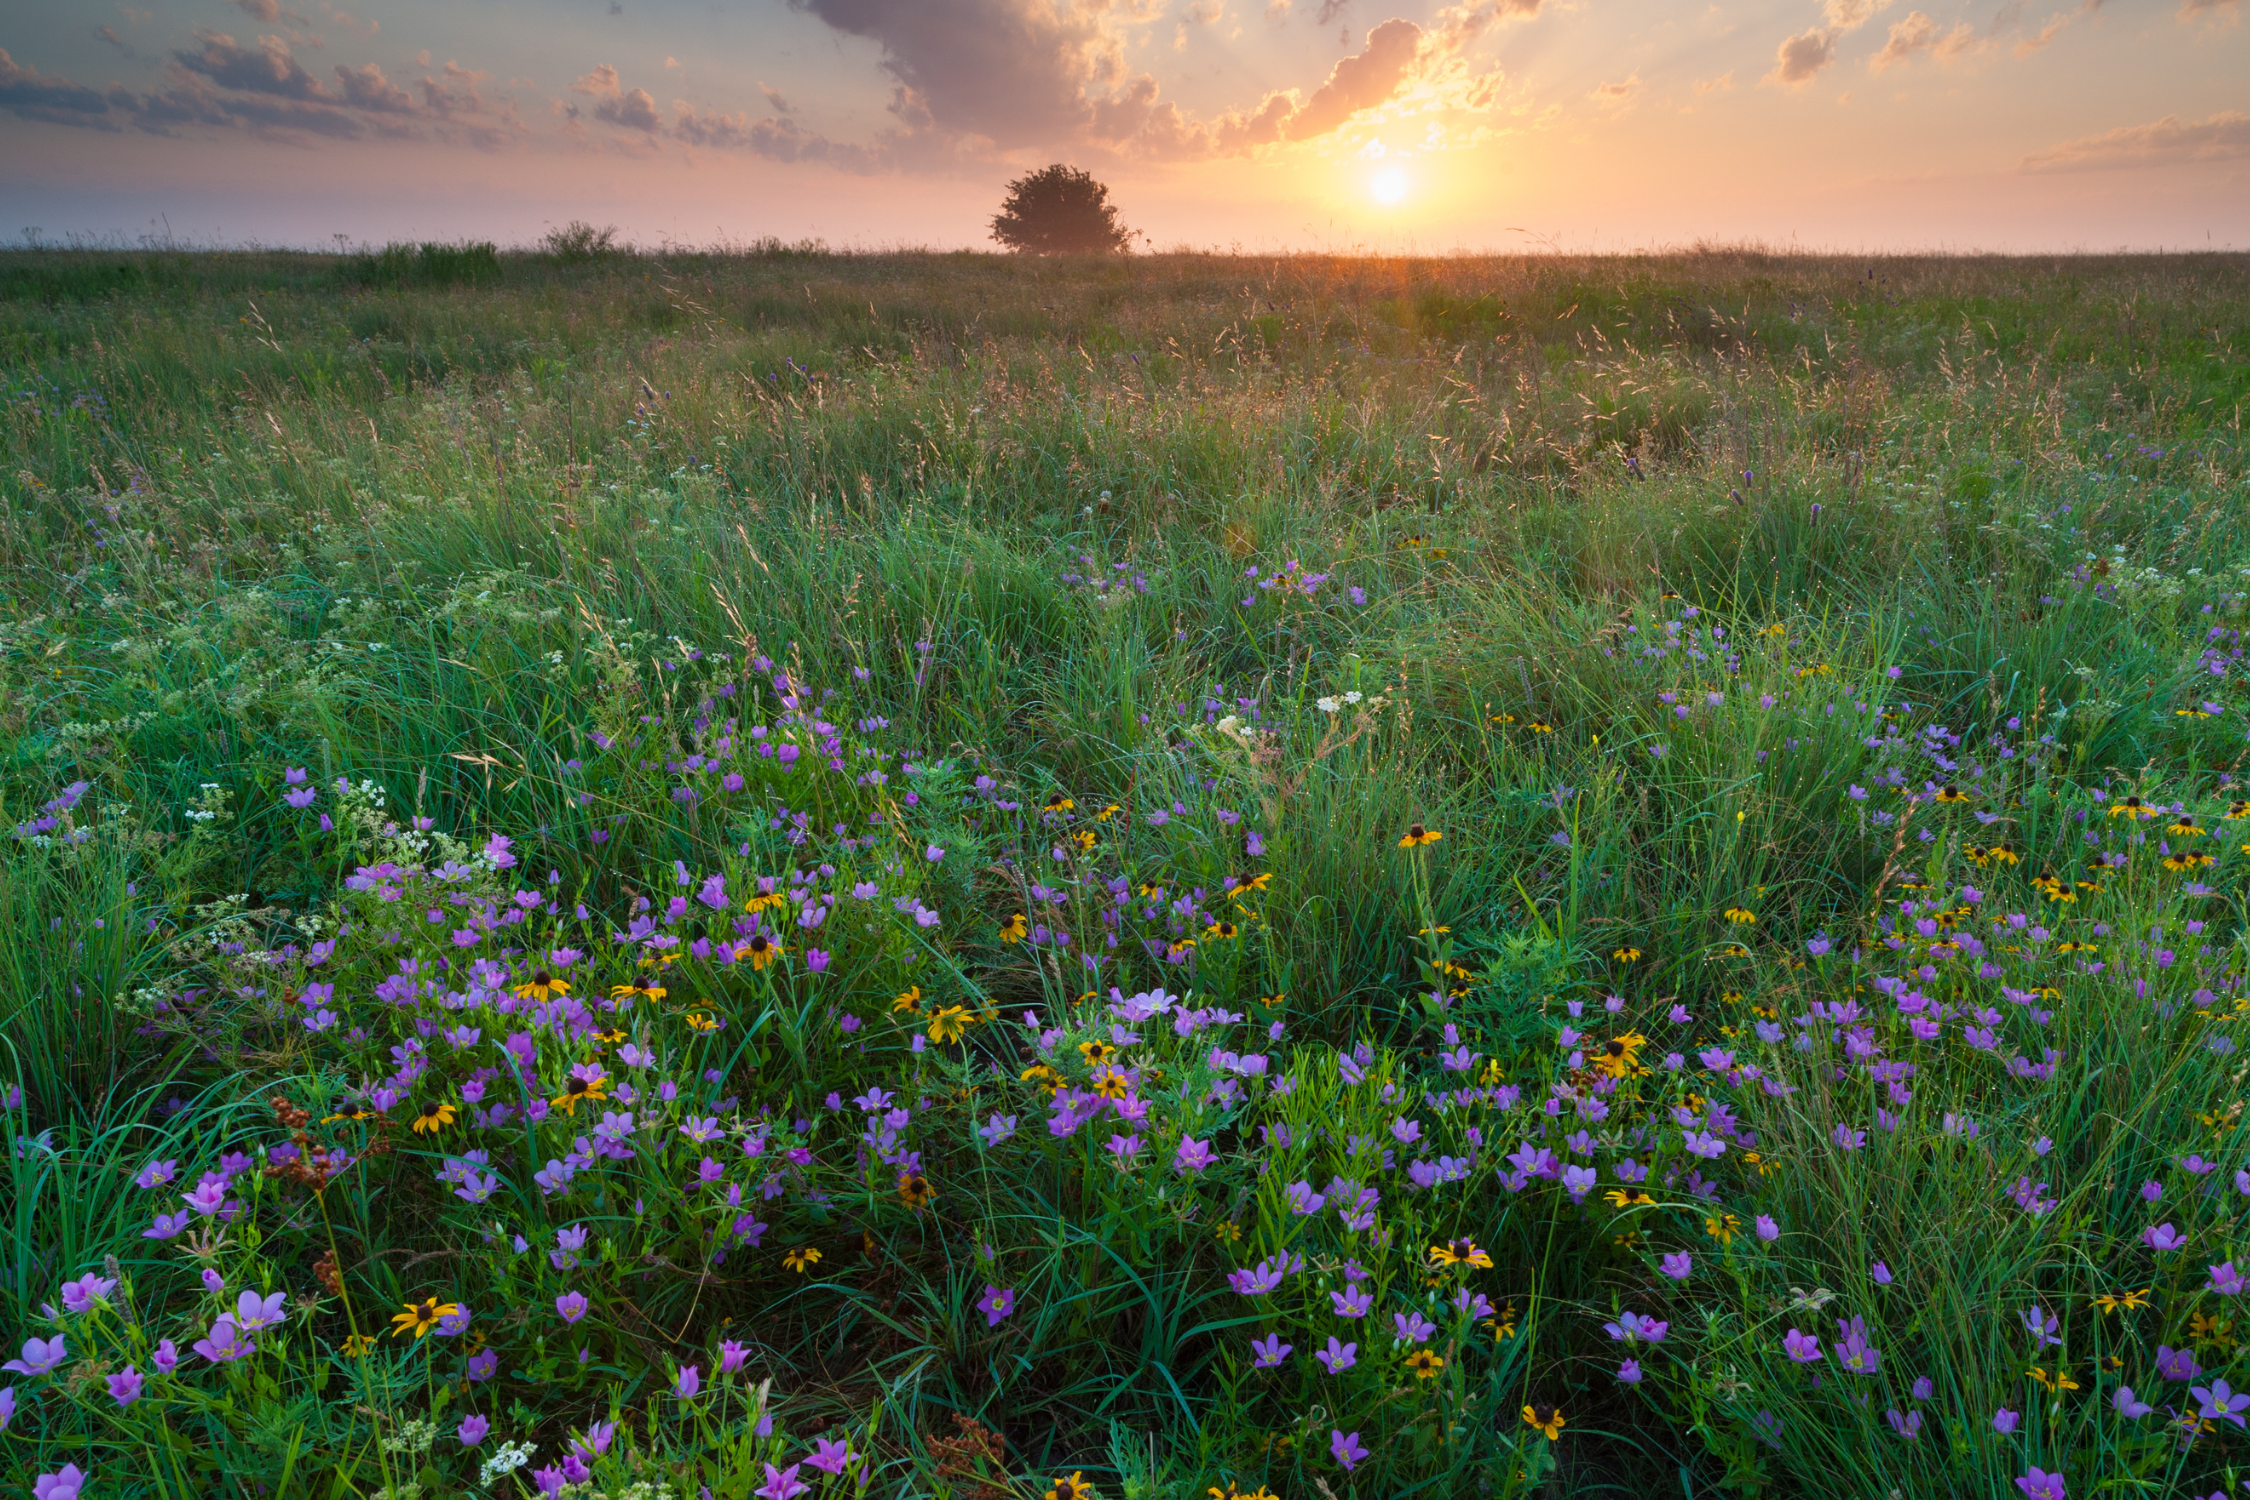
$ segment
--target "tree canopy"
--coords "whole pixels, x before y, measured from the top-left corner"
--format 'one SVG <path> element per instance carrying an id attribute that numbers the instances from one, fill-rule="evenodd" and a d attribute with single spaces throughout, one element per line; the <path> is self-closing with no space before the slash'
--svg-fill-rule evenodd
<path id="1" fill-rule="evenodd" d="M 1134 232 L 1119 224 L 1117 207 L 1109 201 L 1109 189 L 1086 172 L 1057 162 L 1008 183 L 1008 196 L 991 222 L 992 239 L 1011 250 L 1030 254 L 1122 253 L 1129 248 Z"/>

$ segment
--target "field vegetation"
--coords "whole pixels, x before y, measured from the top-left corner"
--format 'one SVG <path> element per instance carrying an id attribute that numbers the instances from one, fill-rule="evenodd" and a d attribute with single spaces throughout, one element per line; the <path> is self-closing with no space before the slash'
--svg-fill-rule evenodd
<path id="1" fill-rule="evenodd" d="M 1318 258 L 636 253 L 589 229 L 533 253 L 430 244 L 351 254 L 17 251 L 0 266 L 0 1355 L 0 1493 L 100 1497 L 999 1497 L 2208 1496 L 2250 1476 L 2250 1126 L 2242 1112 L 2250 582 L 2250 257 L 1811 259 L 1723 249 L 1634 258 Z"/>

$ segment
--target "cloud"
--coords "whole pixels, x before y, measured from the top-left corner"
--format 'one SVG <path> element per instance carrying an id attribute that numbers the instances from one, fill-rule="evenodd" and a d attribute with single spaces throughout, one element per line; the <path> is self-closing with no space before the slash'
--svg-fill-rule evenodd
<path id="1" fill-rule="evenodd" d="M 605 62 L 571 84 L 573 91 L 598 97 L 615 98 L 621 91 L 619 75 L 615 67 Z"/>
<path id="2" fill-rule="evenodd" d="M 1764 81 L 1792 88 L 1803 87 L 1834 61 L 1836 32 L 1816 28 L 1786 39 L 1778 46 L 1775 65 Z"/>
<path id="3" fill-rule="evenodd" d="M 1734 86 L 1732 70 L 1715 78 L 1695 81 L 1692 86 L 1694 93 L 1700 96 L 1720 92 L 1731 91 Z"/>
<path id="4" fill-rule="evenodd" d="M 111 101 L 104 93 L 18 65 L 6 51 L 0 48 L 0 107 L 24 117 L 73 124 L 103 122 L 111 111 Z"/>
<path id="5" fill-rule="evenodd" d="M 1622 81 L 1602 83 L 1590 92 L 1588 97 L 1603 104 L 1616 105 L 1626 102 L 1642 85 L 1637 72 Z"/>
<path id="6" fill-rule="evenodd" d="M 761 81 L 758 85 L 761 94 L 776 115 L 787 115 L 793 113 L 793 108 L 789 101 L 777 90 Z"/>
<path id="7" fill-rule="evenodd" d="M 110 26 L 105 24 L 98 27 L 96 33 L 97 37 L 114 47 L 126 56 L 131 57 L 135 55 L 134 49 Z"/>
<path id="8" fill-rule="evenodd" d="M 255 19 L 268 24 L 276 23 L 280 19 L 282 14 L 278 0 L 231 0 L 239 9 Z"/>
<path id="9" fill-rule="evenodd" d="M 874 40 L 882 47 L 882 68 L 920 99 L 934 124 L 945 130 L 985 137 L 1002 148 L 1059 142 L 1073 137 L 1093 119 L 1094 94 L 1123 81 L 1122 46 L 1099 22 L 1099 11 L 1052 0 L 790 0 L 791 4 L 841 32 Z"/>
<path id="10" fill-rule="evenodd" d="M 1941 30 L 1939 23 L 1925 12 L 1916 9 L 1891 27 L 1884 47 L 1870 61 L 1871 70 L 1880 72 L 1913 59 L 1916 55 L 1927 53 L 1941 60 L 1949 59 L 1971 49 L 1976 43 L 1975 29 L 1967 22 L 1958 23 L 1950 30 Z"/>
<path id="11" fill-rule="evenodd" d="M 386 79 L 379 65 L 371 63 L 357 68 L 338 65 L 334 68 L 345 102 L 355 108 L 379 113 L 411 114 L 415 108 L 413 97 L 404 89 Z"/>
<path id="12" fill-rule="evenodd" d="M 1301 140 L 1335 131 L 1356 113 L 1387 103 L 1398 91 L 1421 48 L 1422 30 L 1414 22 L 1398 17 L 1382 22 L 1368 33 L 1363 50 L 1336 63 L 1327 79 L 1301 109 L 1292 112 L 1282 129 L 1289 139 Z"/>
<path id="13" fill-rule="evenodd" d="M 286 41 L 276 36 L 261 37 L 255 49 L 243 46 L 224 33 L 204 33 L 201 51 L 173 53 L 174 59 L 188 70 L 205 76 L 222 88 L 303 101 L 330 102 L 333 96 L 295 60 Z"/>
<path id="14" fill-rule="evenodd" d="M 2186 21 L 2200 15 L 2217 15 L 2222 12 L 2238 16 L 2240 0 L 2181 0 L 2178 12 L 2179 20 Z"/>
<path id="15" fill-rule="evenodd" d="M 635 88 L 616 97 L 599 102 L 594 109 L 595 117 L 628 129 L 654 134 L 663 130 L 663 120 L 656 108 L 654 99 L 645 89 Z"/>
<path id="16" fill-rule="evenodd" d="M 1865 24 L 1890 5 L 1891 0 L 1826 0 L 1824 10 L 1831 27 L 1840 32 L 1848 32 Z"/>
<path id="17" fill-rule="evenodd" d="M 2250 158 L 2250 114 L 2226 110 L 2199 122 L 2183 122 L 2176 116 L 2065 142 L 2025 158 L 2019 169 L 2028 173 L 2132 168 Z"/>

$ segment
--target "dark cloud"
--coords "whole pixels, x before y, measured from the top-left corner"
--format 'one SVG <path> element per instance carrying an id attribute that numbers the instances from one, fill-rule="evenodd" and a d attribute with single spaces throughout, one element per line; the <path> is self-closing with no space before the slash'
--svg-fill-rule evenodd
<path id="1" fill-rule="evenodd" d="M 1123 72 L 1119 48 L 1092 11 L 1044 0 L 791 0 L 791 4 L 842 32 L 876 41 L 882 48 L 882 67 L 922 100 L 933 122 L 945 130 L 985 137 L 1000 147 L 1055 143 L 1075 137 L 1094 117 L 1093 90 L 1107 93 Z"/>
<path id="2" fill-rule="evenodd" d="M 334 97 L 294 59 L 285 40 L 271 36 L 260 38 L 256 48 L 242 46 L 224 33 L 207 33 L 201 38 L 203 45 L 199 51 L 172 54 L 179 64 L 225 89 L 305 101 L 329 102 Z"/>
<path id="3" fill-rule="evenodd" d="M 108 118 L 112 111 L 111 99 L 102 92 L 45 75 L 17 64 L 5 50 L 0 48 L 0 107 L 24 117 L 70 124 L 94 124 L 113 125 Z"/>
<path id="4" fill-rule="evenodd" d="M 2065 142 L 2026 158 L 2020 165 L 2025 173 L 2134 168 L 2250 158 L 2250 114 L 2226 110 L 2201 121 L 2184 122 L 2175 116 Z"/>
<path id="5" fill-rule="evenodd" d="M 98 27 L 96 31 L 97 37 L 114 47 L 127 57 L 136 56 L 135 50 L 110 26 L 105 24 Z"/>
<path id="6" fill-rule="evenodd" d="M 663 120 L 656 108 L 654 98 L 644 89 L 636 88 L 596 104 L 593 111 L 595 117 L 627 129 L 653 134 L 663 131 Z"/>
<path id="7" fill-rule="evenodd" d="M 410 114 L 416 109 L 413 96 L 404 89 L 386 79 L 379 65 L 371 63 L 357 68 L 338 65 L 334 68 L 345 102 L 355 108 L 379 113 Z"/>

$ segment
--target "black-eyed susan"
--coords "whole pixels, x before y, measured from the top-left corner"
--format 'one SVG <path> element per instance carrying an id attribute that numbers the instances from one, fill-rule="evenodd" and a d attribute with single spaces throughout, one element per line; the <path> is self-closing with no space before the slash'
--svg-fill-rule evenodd
<path id="1" fill-rule="evenodd" d="M 2096 1296 L 2093 1300 L 2095 1306 L 2104 1314 L 2110 1314 L 2122 1310 L 2137 1310 L 2148 1305 L 2147 1298 L 2150 1289 L 2130 1290 L 2120 1293 L 2107 1293 Z"/>
<path id="2" fill-rule="evenodd" d="M 362 1103 L 353 1102 L 340 1106 L 336 1112 L 324 1117 L 321 1123 L 350 1122 L 356 1123 L 378 1118 L 378 1113 Z"/>
<path id="3" fill-rule="evenodd" d="M 1043 811 L 1050 814 L 1060 814 L 1072 811 L 1075 807 L 1075 801 L 1059 790 L 1050 793 L 1043 803 Z"/>
<path id="4" fill-rule="evenodd" d="M 944 1046 L 959 1041 L 976 1018 L 964 1006 L 954 1005 L 937 1010 L 931 1017 L 927 1031 L 929 1039 Z"/>
<path id="5" fill-rule="evenodd" d="M 1526 728 L 1533 733 L 1542 734 L 1554 734 L 1554 726 L 1542 720 L 1532 720 L 1527 723 Z"/>
<path id="6" fill-rule="evenodd" d="M 737 962 L 747 962 L 754 972 L 762 972 L 785 952 L 785 946 L 765 933 L 756 933 L 736 948 Z"/>
<path id="7" fill-rule="evenodd" d="M 372 1349 L 375 1343 L 374 1336 L 366 1334 L 355 1334 L 346 1338 L 340 1350 L 348 1358 L 361 1358 Z"/>
<path id="8" fill-rule="evenodd" d="M 1111 803 L 1106 805 L 1095 815 L 1098 822 L 1106 823 L 1122 811 L 1121 804 Z"/>
<path id="9" fill-rule="evenodd" d="M 1648 1039 L 1636 1032 L 1628 1032 L 1606 1040 L 1597 1050 L 1592 1063 L 1596 1071 L 1612 1078 L 1622 1078 L 1643 1072 L 1638 1063 L 1638 1055 Z"/>
<path id="10" fill-rule="evenodd" d="M 1064 1081 L 1061 1075 L 1052 1068 L 1044 1064 L 1034 1064 L 1019 1075 L 1021 1081 L 1031 1082 L 1045 1088 L 1051 1093 L 1062 1086 Z"/>
<path id="11" fill-rule="evenodd" d="M 1004 943 L 1011 945 L 1019 943 L 1026 937 L 1028 930 L 1027 918 L 1024 913 L 1016 912 L 1000 927 L 999 936 Z"/>
<path id="12" fill-rule="evenodd" d="M 1262 892 L 1267 889 L 1272 879 L 1272 871 L 1265 871 L 1236 883 L 1229 892 L 1230 899 L 1240 902 L 1248 894 Z"/>
<path id="13" fill-rule="evenodd" d="M 1105 1099 L 1116 1100 L 1125 1098 L 1131 1091 L 1131 1080 L 1128 1074 L 1115 1066 L 1105 1066 L 1095 1070 L 1091 1076 L 1089 1085 L 1094 1093 Z"/>
<path id="14" fill-rule="evenodd" d="M 1443 836 L 1440 831 L 1428 828 L 1420 823 L 1413 823 L 1398 842 L 1398 847 L 1405 849 L 1419 848 L 1439 841 Z"/>
<path id="15" fill-rule="evenodd" d="M 2192 814 L 2180 814 L 2167 826 L 2165 831 L 2174 837 L 2187 838 L 2196 838 L 2206 836 L 2208 830 L 2199 825 Z"/>
<path id="16" fill-rule="evenodd" d="M 1225 940 L 1235 938 L 1239 932 L 1237 924 L 1231 921 L 1220 920 L 1209 924 L 1205 930 L 1205 937 L 1210 939 Z"/>
<path id="17" fill-rule="evenodd" d="M 403 1311 L 390 1319 L 396 1337 L 412 1336 L 418 1339 L 424 1336 L 438 1321 L 459 1312 L 458 1304 L 443 1302 L 434 1296 L 417 1303 L 405 1304 Z"/>
<path id="18" fill-rule="evenodd" d="M 822 1252 L 816 1248 L 802 1247 L 785 1253 L 781 1259 L 785 1267 L 794 1272 L 803 1273 L 822 1259 Z"/>
<path id="19" fill-rule="evenodd" d="M 936 1196 L 927 1178 L 920 1173 L 909 1171 L 900 1173 L 897 1183 L 897 1191 L 900 1198 L 910 1209 L 921 1210 Z"/>
<path id="20" fill-rule="evenodd" d="M 1118 1049 L 1110 1043 L 1096 1039 L 1079 1043 L 1077 1049 L 1085 1063 L 1091 1068 L 1098 1068 L 1112 1059 L 1117 1053 Z"/>
<path id="21" fill-rule="evenodd" d="M 1934 800 L 1942 804 L 1959 804 L 1967 802 L 1971 799 L 1955 785 L 1950 783 L 1940 787 Z"/>
<path id="22" fill-rule="evenodd" d="M 1084 1480 L 1081 1472 L 1074 1471 L 1070 1476 L 1055 1478 L 1042 1500 L 1095 1500 L 1096 1490 L 1092 1484 Z"/>
<path id="23" fill-rule="evenodd" d="M 1639 961 L 1643 955 L 1641 950 L 1636 946 L 1626 945 L 1614 949 L 1611 956 L 1613 960 L 1622 963 L 1631 963 Z"/>
<path id="24" fill-rule="evenodd" d="M 894 997 L 891 1008 L 894 1013 L 918 1010 L 923 995 L 917 984 Z"/>
<path id="25" fill-rule="evenodd" d="M 780 889 L 762 892 L 749 898 L 745 904 L 745 912 L 756 913 L 771 909 L 786 907 L 790 901 L 788 894 Z"/>
<path id="26" fill-rule="evenodd" d="M 535 973 L 531 979 L 513 987 L 512 993 L 516 998 L 545 1001 L 570 992 L 569 984 L 549 971 L 542 970 Z"/>
<path id="27" fill-rule="evenodd" d="M 2232 1346 L 2231 1322 L 2206 1313 L 2198 1313 L 2191 1316 L 2189 1327 L 2190 1336 L 2198 1346 Z"/>
<path id="28" fill-rule="evenodd" d="M 1092 853 L 1098 842 L 1097 836 L 1092 829 L 1082 829 L 1069 835 L 1069 841 L 1082 854 Z"/>
<path id="29" fill-rule="evenodd" d="M 412 1130 L 417 1134 L 433 1134 L 454 1123 L 457 1113 L 455 1106 L 447 1101 L 434 1100 L 424 1102 L 417 1111 L 411 1123 Z"/>
<path id="30" fill-rule="evenodd" d="M 1447 1266 L 1462 1264 L 1481 1269 L 1490 1269 L 1493 1264 L 1488 1252 L 1466 1237 L 1428 1246 L 1428 1258 L 1433 1266 Z"/>
<path id="31" fill-rule="evenodd" d="M 1406 1358 L 1405 1367 L 1419 1379 L 1426 1380 L 1434 1378 L 1444 1369 L 1445 1360 L 1427 1348 L 1417 1348 Z"/>
<path id="32" fill-rule="evenodd" d="M 1755 913 L 1745 907 L 1735 906 L 1726 909 L 1723 913 L 1724 919 L 1731 924 L 1742 925 L 1754 924 L 1757 920 Z"/>
<path id="33" fill-rule="evenodd" d="M 2137 795 L 2126 795 L 2108 808 L 2108 815 L 2112 817 L 2126 817 L 2139 818 L 2156 815 L 2155 811 L 2149 807 L 2143 799 Z"/>
<path id="34" fill-rule="evenodd" d="M 1656 1202 L 1653 1196 L 1636 1187 L 1614 1188 L 1604 1194 L 1605 1199 L 1614 1207 L 1621 1210 L 1634 1207 L 1651 1205 Z"/>
<path id="35" fill-rule="evenodd" d="M 1716 1239 L 1723 1245 L 1728 1245 L 1739 1232 L 1741 1225 L 1739 1218 L 1731 1213 L 1722 1213 L 1705 1218 L 1705 1228 L 1707 1235 Z"/>
<path id="36" fill-rule="evenodd" d="M 1525 1405 L 1521 1410 L 1522 1419 L 1529 1426 L 1539 1431 L 1550 1441 L 1556 1441 L 1567 1420 L 1558 1407 L 1538 1405 Z"/>
<path id="37" fill-rule="evenodd" d="M 641 997 L 656 999 L 664 997 L 668 992 L 664 979 L 663 972 L 659 969 L 639 976 L 611 988 L 611 998 L 621 1000 L 629 1000 Z"/>
<path id="38" fill-rule="evenodd" d="M 718 1018 L 699 1011 L 690 1011 L 685 1013 L 683 1019 L 692 1030 L 705 1033 L 715 1032 L 723 1027 L 724 1022 Z"/>
<path id="39" fill-rule="evenodd" d="M 573 1116 L 579 1103 L 598 1101 L 606 1098 L 607 1075 L 597 1064 L 583 1063 L 575 1066 L 566 1078 L 561 1092 L 551 1101 L 553 1107 Z"/>
<path id="40" fill-rule="evenodd" d="M 2250 817 L 2250 800 L 2235 800 L 2230 803 L 2224 817 L 2228 821 L 2239 821 Z"/>

